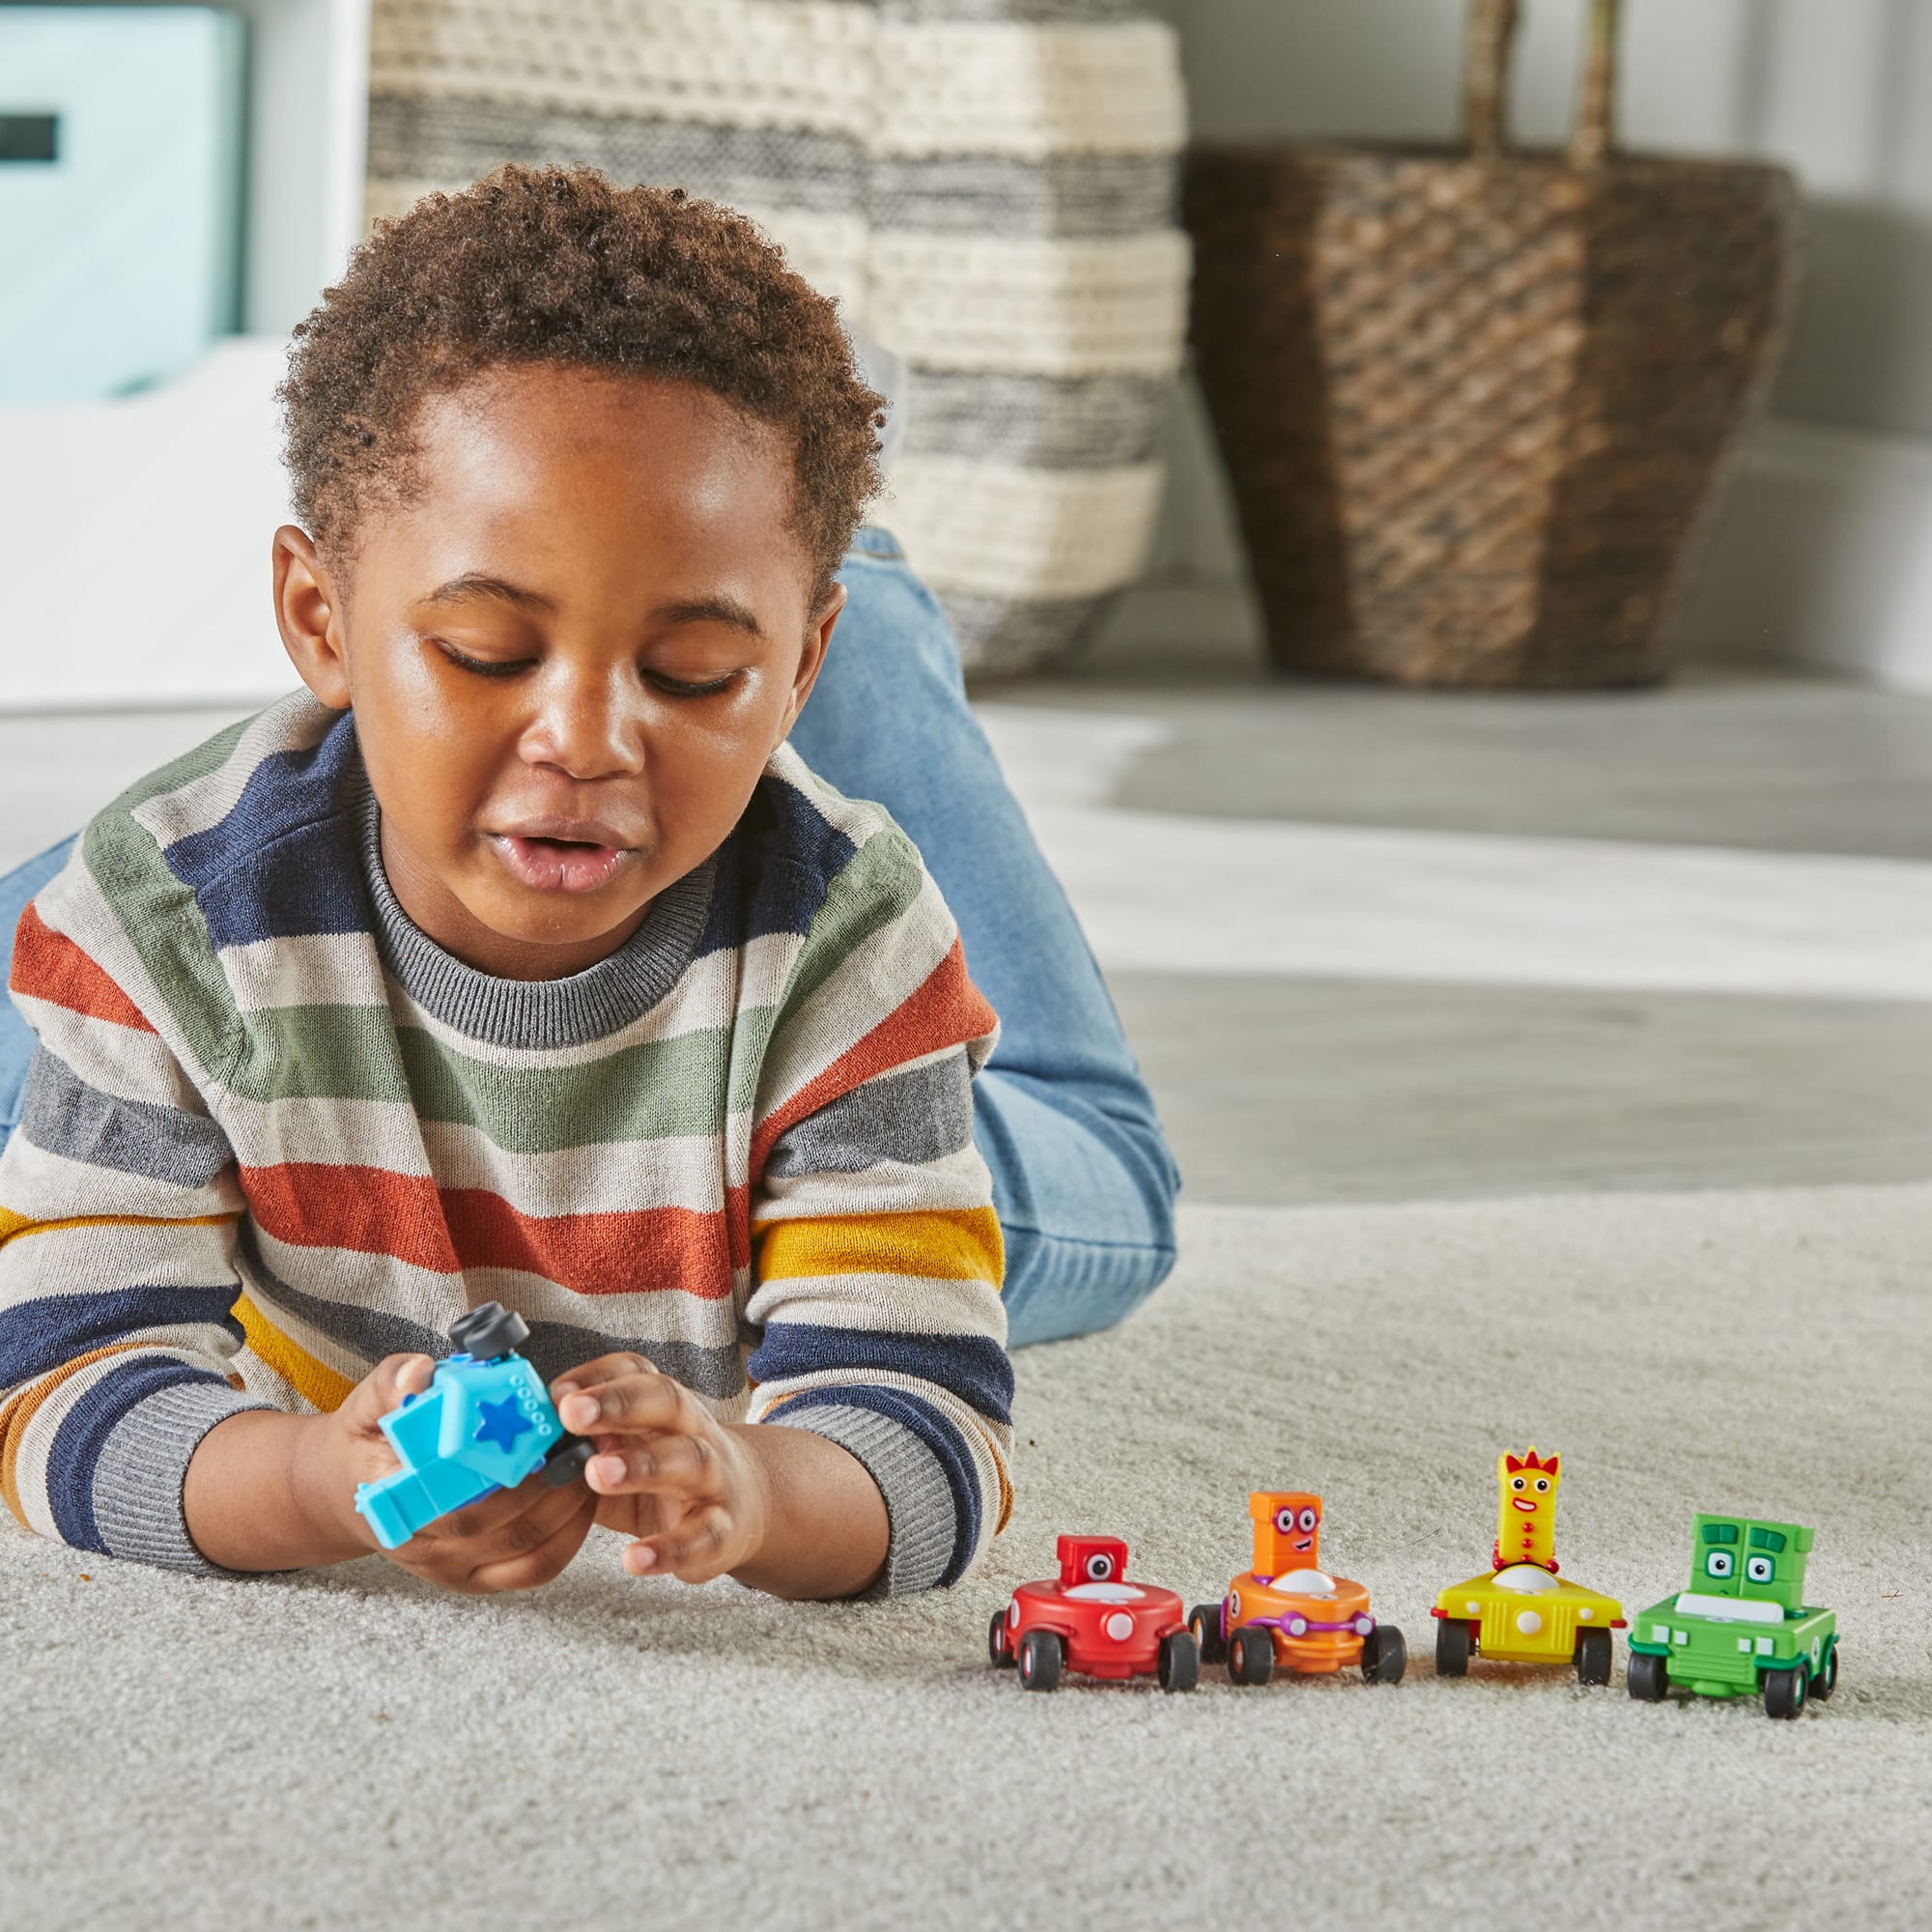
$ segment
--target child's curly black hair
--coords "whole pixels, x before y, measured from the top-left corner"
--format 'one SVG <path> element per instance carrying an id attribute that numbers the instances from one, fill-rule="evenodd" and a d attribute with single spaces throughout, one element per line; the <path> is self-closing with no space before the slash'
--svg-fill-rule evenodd
<path id="1" fill-rule="evenodd" d="M 410 489 L 413 420 L 422 401 L 493 365 L 542 363 L 687 381 L 724 397 L 791 440 L 798 486 L 792 523 L 824 591 L 881 480 L 878 460 L 883 399 L 864 384 L 833 303 L 799 277 L 745 216 L 674 188 L 619 187 L 594 169 L 505 166 L 460 194 L 433 194 L 379 226 L 296 333 L 280 397 L 296 514 L 322 547 L 348 553 L 371 501 Z"/>

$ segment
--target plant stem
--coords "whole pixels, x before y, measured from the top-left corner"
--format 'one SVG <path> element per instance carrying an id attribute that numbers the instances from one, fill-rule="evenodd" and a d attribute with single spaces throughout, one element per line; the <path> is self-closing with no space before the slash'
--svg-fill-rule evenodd
<path id="1" fill-rule="evenodd" d="M 1614 147 L 1614 114 L 1621 0 L 1592 0 L 1588 31 L 1588 48 L 1577 119 L 1569 153 L 1573 165 L 1585 168 L 1601 165 Z"/>
<path id="2" fill-rule="evenodd" d="M 1491 159 L 1501 154 L 1504 145 L 1510 50 L 1519 21 L 1520 0 L 1473 0 L 1465 57 L 1464 87 L 1464 117 L 1469 149 L 1478 158 Z"/>

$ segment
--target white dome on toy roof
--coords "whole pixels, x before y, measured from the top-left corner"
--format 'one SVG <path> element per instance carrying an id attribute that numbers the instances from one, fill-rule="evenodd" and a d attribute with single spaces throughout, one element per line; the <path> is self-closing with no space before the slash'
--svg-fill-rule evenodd
<path id="1" fill-rule="evenodd" d="M 1513 1592 L 1529 1594 L 1555 1592 L 1561 1588 L 1558 1578 L 1548 1570 L 1534 1564 L 1517 1564 L 1506 1567 L 1495 1574 L 1493 1581 L 1497 1588 Z"/>
<path id="2" fill-rule="evenodd" d="M 1268 1586 L 1275 1591 L 1295 1596 L 1332 1596 L 1336 1590 L 1334 1580 L 1326 1574 L 1313 1568 L 1303 1568 L 1287 1572 L 1274 1577 Z"/>
<path id="3" fill-rule="evenodd" d="M 1144 1595 L 1143 1591 L 1127 1583 L 1096 1581 L 1070 1586 L 1063 1593 L 1066 1598 L 1074 1600 L 1112 1603 L 1125 1603 L 1139 1601 Z"/>

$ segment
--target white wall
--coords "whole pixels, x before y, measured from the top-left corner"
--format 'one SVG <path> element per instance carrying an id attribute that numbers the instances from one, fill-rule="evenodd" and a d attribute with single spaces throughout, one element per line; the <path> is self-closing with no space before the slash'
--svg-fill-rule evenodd
<path id="1" fill-rule="evenodd" d="M 1688 646 L 1722 654 L 1760 654 L 1829 665 L 1932 689 L 1932 594 L 1918 557 L 1932 542 L 1932 453 L 1901 440 L 1932 437 L 1932 0 L 1626 0 L 1621 128 L 1630 147 L 1773 157 L 1797 169 L 1807 196 L 1807 279 L 1800 318 L 1773 405 L 1778 423 L 1751 451 L 1696 596 L 1678 625 Z M 1207 138 L 1454 138 L 1466 0 L 1163 0 L 1180 34 L 1196 135 Z M 1154 591 L 1121 615 L 1119 635 L 1150 643 L 1182 620 L 1220 644 L 1258 636 L 1211 446 L 1195 399 L 1177 408 L 1172 484 Z M 1575 96 L 1585 0 L 1525 0 L 1516 66 L 1515 128 L 1525 142 L 1550 144 L 1567 132 Z M 1773 546 L 1779 596 L 1763 594 L 1764 558 Z"/>
<path id="2" fill-rule="evenodd" d="M 248 207 L 245 226 L 243 325 L 250 333 L 282 336 L 313 307 L 324 286 L 336 277 L 363 230 L 370 0 L 225 0 L 250 21 L 251 64 Z"/>

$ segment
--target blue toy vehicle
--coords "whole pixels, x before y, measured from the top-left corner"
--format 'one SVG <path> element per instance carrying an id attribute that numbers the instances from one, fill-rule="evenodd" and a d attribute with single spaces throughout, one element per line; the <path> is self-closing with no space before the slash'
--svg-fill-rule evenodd
<path id="1" fill-rule="evenodd" d="M 533 1366 L 515 1351 L 529 1336 L 523 1319 L 493 1299 L 465 1314 L 448 1330 L 455 1351 L 437 1366 L 430 1389 L 408 1397 L 380 1423 L 402 1466 L 377 1482 L 358 1484 L 355 1503 L 384 1549 L 398 1548 L 425 1525 L 499 1489 L 515 1487 L 541 1465 L 546 1485 L 560 1487 L 574 1478 L 592 1455 L 592 1444 L 584 1438 L 569 1439 Z"/>

